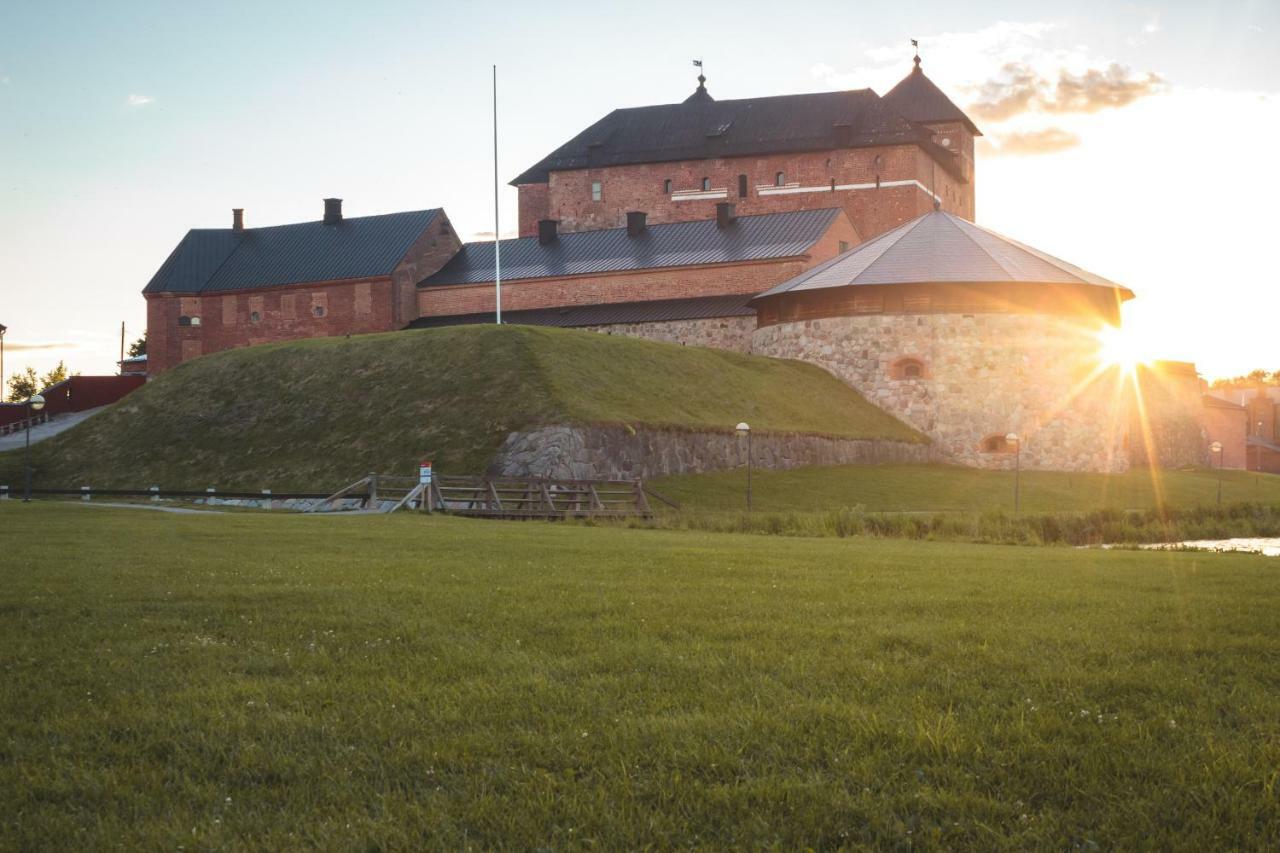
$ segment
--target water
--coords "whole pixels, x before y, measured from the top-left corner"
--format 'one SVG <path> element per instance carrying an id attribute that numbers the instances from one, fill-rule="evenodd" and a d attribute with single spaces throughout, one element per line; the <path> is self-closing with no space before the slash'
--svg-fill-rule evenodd
<path id="1" fill-rule="evenodd" d="M 1265 556 L 1280 556 L 1280 538 L 1234 538 L 1222 540 L 1197 540 L 1174 543 L 1162 543 L 1142 545 L 1141 549 L 1166 550 L 1176 548 L 1187 548 L 1199 550 L 1222 552 L 1244 552 L 1261 554 Z"/>

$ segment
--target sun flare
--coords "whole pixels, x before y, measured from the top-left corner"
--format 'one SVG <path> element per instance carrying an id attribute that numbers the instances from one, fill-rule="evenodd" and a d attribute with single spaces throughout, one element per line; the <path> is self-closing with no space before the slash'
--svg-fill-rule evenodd
<path id="1" fill-rule="evenodd" d="M 1099 359 L 1105 367 L 1118 367 L 1125 373 L 1132 373 L 1138 365 L 1146 361 L 1146 355 L 1142 352 L 1141 343 L 1136 335 L 1128 332 L 1123 327 L 1107 326 L 1097 333 L 1099 344 Z"/>

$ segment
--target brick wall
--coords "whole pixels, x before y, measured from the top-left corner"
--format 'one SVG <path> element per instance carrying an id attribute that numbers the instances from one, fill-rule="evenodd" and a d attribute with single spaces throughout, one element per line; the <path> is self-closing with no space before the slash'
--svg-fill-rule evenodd
<path id="1" fill-rule="evenodd" d="M 1241 408 L 1230 408 L 1206 403 L 1204 415 L 1207 438 L 1210 443 L 1217 441 L 1223 445 L 1221 466 L 1228 469 L 1246 469 L 1246 437 L 1248 430 L 1248 411 Z M 1211 454 L 1210 463 L 1216 467 L 1220 462 L 1218 455 Z"/>
<path id="2" fill-rule="evenodd" d="M 393 304 L 393 283 L 389 277 L 346 282 L 312 283 L 284 287 L 188 296 L 148 295 L 148 366 L 152 376 L 183 361 L 226 349 L 292 339 L 387 331 L 398 327 Z M 199 318 L 199 325 L 179 326 L 179 316 Z"/>
<path id="3" fill-rule="evenodd" d="M 815 243 L 805 257 L 745 263 L 677 267 L 631 272 L 510 281 L 503 284 L 503 309 L 514 310 L 736 294 L 756 294 L 834 256 L 838 252 L 840 242 L 857 243 L 857 236 L 846 218 L 838 216 L 830 229 Z M 440 316 L 493 311 L 495 306 L 493 282 L 477 284 L 423 288 L 418 291 L 419 316 Z"/>
<path id="4" fill-rule="evenodd" d="M 538 218 L 558 219 L 563 233 L 624 226 L 627 210 L 647 211 L 651 223 L 713 218 L 717 201 L 733 201 L 741 215 L 838 206 L 844 208 L 863 241 L 932 209 L 933 200 L 925 190 L 913 185 L 886 186 L 897 181 L 919 181 L 925 188 L 934 187 L 942 199 L 942 208 L 972 220 L 974 213 L 973 182 L 961 183 L 915 144 L 754 157 L 716 158 L 551 172 L 548 183 L 519 186 L 520 236 L 535 236 Z M 965 130 L 948 128 L 940 138 L 955 136 L 962 169 L 972 170 L 972 141 Z M 680 192 L 699 191 L 705 176 L 717 198 L 681 199 Z M 778 193 L 774 184 L 778 171 L 783 173 L 786 192 Z M 601 201 L 592 201 L 592 183 L 601 182 Z M 747 176 L 747 194 L 739 195 L 739 175 Z M 871 185 L 861 189 L 842 189 L 852 185 Z M 665 191 L 665 181 L 671 180 L 671 193 Z"/>

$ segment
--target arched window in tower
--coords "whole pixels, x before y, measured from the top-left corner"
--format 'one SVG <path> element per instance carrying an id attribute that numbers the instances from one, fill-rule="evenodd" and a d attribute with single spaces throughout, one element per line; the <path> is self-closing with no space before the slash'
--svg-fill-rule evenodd
<path id="1" fill-rule="evenodd" d="M 785 182 L 785 172 L 780 171 L 775 174 L 775 186 L 780 187 L 784 186 Z"/>
<path id="2" fill-rule="evenodd" d="M 703 177 L 701 185 L 703 191 L 709 191 L 711 188 L 711 182 L 709 177 Z"/>
<path id="3" fill-rule="evenodd" d="M 894 361 L 890 366 L 890 378 L 900 380 L 920 380 L 928 378 L 926 366 L 922 359 L 912 356 L 905 356 Z"/>

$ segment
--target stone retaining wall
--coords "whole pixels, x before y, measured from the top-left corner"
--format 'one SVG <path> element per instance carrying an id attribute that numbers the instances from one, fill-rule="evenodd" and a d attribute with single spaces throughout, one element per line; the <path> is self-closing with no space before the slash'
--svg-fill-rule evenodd
<path id="1" fill-rule="evenodd" d="M 695 346 L 723 349 L 746 353 L 751 351 L 752 335 L 756 328 L 756 319 L 753 315 L 656 322 L 617 324 L 583 327 L 583 330 Z"/>
<path id="2" fill-rule="evenodd" d="M 735 434 L 654 429 L 634 430 L 625 426 L 600 426 L 594 427 L 557 425 L 511 434 L 492 460 L 488 471 L 490 475 L 547 477 L 569 479 L 648 479 L 670 474 L 695 473 L 733 468 L 746 464 L 746 443 Z M 839 439 L 811 435 L 762 433 L 752 436 L 753 466 L 762 469 L 786 469 L 811 465 L 899 463 L 920 463 L 934 461 L 931 445 L 895 441 Z"/>

